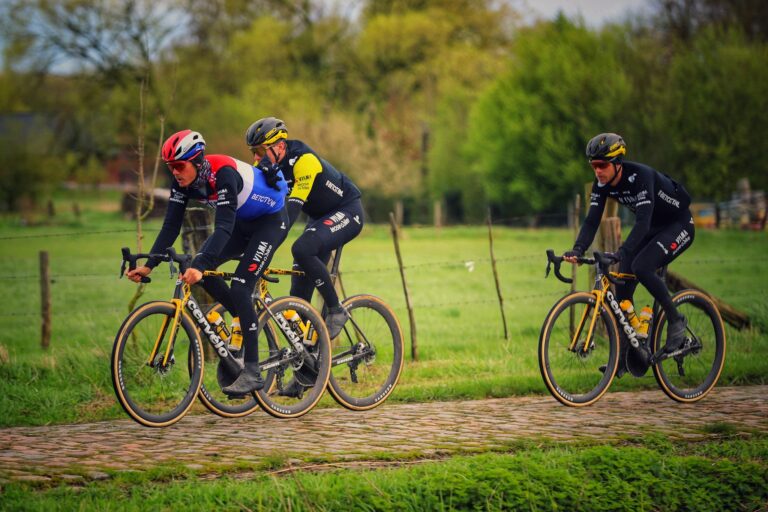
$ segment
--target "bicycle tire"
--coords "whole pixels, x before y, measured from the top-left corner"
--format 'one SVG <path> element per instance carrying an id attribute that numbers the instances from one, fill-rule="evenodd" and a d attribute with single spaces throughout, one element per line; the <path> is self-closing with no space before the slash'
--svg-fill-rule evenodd
<path id="1" fill-rule="evenodd" d="M 362 411 L 375 408 L 386 400 L 395 388 L 401 373 L 404 361 L 404 341 L 401 327 L 396 316 L 389 306 L 378 297 L 363 294 L 350 297 L 343 301 L 344 308 L 350 313 L 352 320 L 348 320 L 339 336 L 330 343 L 333 359 L 328 387 L 331 396 L 341 405 L 351 410 Z M 355 352 L 364 351 L 369 355 L 349 361 L 345 361 Z"/>
<path id="2" fill-rule="evenodd" d="M 722 318 L 716 305 L 709 296 L 697 290 L 682 290 L 671 298 L 681 313 L 686 316 L 688 322 L 686 346 L 697 347 L 679 359 L 685 375 L 680 375 L 677 358 L 670 358 L 659 362 L 653 366 L 653 373 L 662 391 L 673 400 L 685 403 L 691 403 L 702 399 L 715 387 L 724 366 L 726 350 L 726 340 L 725 329 Z M 654 353 L 662 347 L 665 338 L 666 316 L 662 309 L 655 323 L 652 344 Z"/>
<path id="3" fill-rule="evenodd" d="M 303 345 L 307 351 L 304 356 L 297 356 L 287 336 L 266 309 L 259 314 L 258 328 L 259 360 L 265 379 L 265 387 L 255 393 L 256 400 L 264 411 L 277 418 L 296 418 L 309 412 L 321 399 L 329 380 L 331 360 L 330 342 L 326 326 L 320 314 L 307 301 L 294 297 L 284 297 L 273 300 L 268 307 L 272 315 L 285 321 L 283 314 L 287 309 L 297 311 L 303 320 L 309 321 L 318 334 L 312 346 Z M 306 392 L 298 397 L 281 396 L 279 393 L 296 377 L 298 370 L 313 367 L 313 385 L 306 388 Z M 275 337 L 269 337 L 265 334 L 270 327 Z M 281 352 L 291 354 L 287 356 L 279 356 Z M 306 359 L 306 353 L 311 354 L 312 359 Z M 289 363 L 288 358 L 295 358 Z"/>
<path id="4" fill-rule="evenodd" d="M 203 381 L 199 392 L 198 397 L 202 404 L 210 411 L 219 416 L 227 418 L 235 418 L 247 416 L 252 413 L 260 407 L 258 402 L 251 393 L 244 398 L 236 399 L 231 399 L 221 391 L 217 376 L 217 372 L 213 371 L 209 371 L 204 374 Z M 206 313 L 206 315 L 212 311 L 217 311 L 224 319 L 225 326 L 231 325 L 231 314 L 220 304 L 216 302 Z M 219 359 L 215 357 L 213 362 L 218 363 Z"/>
<path id="5" fill-rule="evenodd" d="M 166 427 L 180 420 L 192 406 L 202 381 L 203 367 L 202 345 L 195 323 L 184 311 L 180 318 L 180 325 L 175 337 L 172 363 L 164 367 L 160 366 L 170 334 L 170 327 L 176 308 L 172 303 L 161 301 L 154 301 L 139 306 L 125 319 L 115 338 L 111 358 L 111 370 L 113 385 L 119 403 L 131 418 L 146 427 Z M 159 338 L 160 346 L 152 365 L 148 364 L 148 356 Z M 178 365 L 175 359 L 188 363 Z M 184 356 L 176 358 L 176 353 Z"/>
<path id="6" fill-rule="evenodd" d="M 601 307 L 599 318 L 595 323 L 591 340 L 586 340 L 596 302 L 595 294 L 584 292 L 576 292 L 562 297 L 550 310 L 541 329 L 538 354 L 540 372 L 547 388 L 554 398 L 568 406 L 581 407 L 590 405 L 600 399 L 610 386 L 618 367 L 619 359 L 619 334 L 615 319 L 605 307 Z M 575 332 L 578 332 L 578 341 L 573 344 Z M 599 369 L 602 364 L 607 365 L 603 372 Z M 570 311 L 574 312 L 572 323 Z"/>

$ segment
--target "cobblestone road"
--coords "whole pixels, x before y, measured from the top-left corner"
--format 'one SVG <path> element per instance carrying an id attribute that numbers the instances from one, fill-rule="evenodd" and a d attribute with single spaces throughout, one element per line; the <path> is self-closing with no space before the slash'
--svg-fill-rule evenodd
<path id="1" fill-rule="evenodd" d="M 648 431 L 664 432 L 676 438 L 707 437 L 705 426 L 720 422 L 732 424 L 740 430 L 768 431 L 768 386 L 718 388 L 700 403 L 688 405 L 673 402 L 659 391 L 628 393 L 609 393 L 593 406 L 580 409 L 564 407 L 549 397 L 522 397 L 470 401 L 411 404 L 387 404 L 368 412 L 353 412 L 338 408 L 320 409 L 296 420 L 279 420 L 258 412 L 248 417 L 234 420 L 207 415 L 188 416 L 172 427 L 161 429 L 148 429 L 128 420 L 82 424 L 0 429 L 0 481 L 76 481 L 107 478 L 110 471 L 141 471 L 161 463 L 184 464 L 194 470 L 223 469 L 244 461 L 256 463 L 267 458 L 278 456 L 298 462 L 320 457 L 326 460 L 363 460 L 381 452 L 429 457 L 475 450 L 502 449 L 517 440 L 529 438 L 565 441 L 592 438 L 609 441 Z"/>

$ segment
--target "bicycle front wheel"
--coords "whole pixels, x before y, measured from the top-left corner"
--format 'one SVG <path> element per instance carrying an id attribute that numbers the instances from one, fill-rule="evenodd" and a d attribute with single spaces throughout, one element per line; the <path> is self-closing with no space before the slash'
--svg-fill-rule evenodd
<path id="1" fill-rule="evenodd" d="M 201 384 L 203 371 L 202 346 L 197 329 L 191 319 L 184 312 L 180 318 L 180 325 L 175 334 L 172 328 L 175 306 L 167 302 L 150 302 L 137 308 L 126 318 L 115 339 L 111 359 L 112 380 L 118 401 L 131 418 L 143 425 L 151 427 L 162 427 L 170 425 L 182 418 L 192 405 Z"/>
<path id="2" fill-rule="evenodd" d="M 254 395 L 261 406 L 270 415 L 280 418 L 294 418 L 305 414 L 315 406 L 322 396 L 327 385 L 330 373 L 331 353 L 328 332 L 322 317 L 307 301 L 294 297 L 284 297 L 275 300 L 259 315 L 258 334 L 259 364 L 265 379 L 265 386 Z M 302 325 L 285 317 L 294 318 L 293 312 L 297 313 Z M 297 343 L 301 344 L 301 348 L 297 348 Z"/>
<path id="3" fill-rule="evenodd" d="M 242 398 L 230 398 L 221 391 L 221 387 L 232 383 L 237 378 L 237 374 L 229 375 L 225 368 L 217 368 L 221 361 L 217 355 L 213 354 L 206 361 L 211 369 L 215 367 L 216 371 L 206 371 L 199 393 L 199 399 L 208 410 L 222 417 L 231 418 L 243 417 L 250 414 L 260 407 L 252 393 Z M 232 322 L 232 316 L 221 304 L 216 303 L 206 312 L 216 311 L 221 315 L 225 326 L 230 326 Z M 221 377 L 227 382 L 221 383 Z M 242 350 L 240 350 L 240 357 L 242 357 Z M 222 372 L 226 374 L 221 376 Z"/>
<path id="4" fill-rule="evenodd" d="M 346 299 L 343 304 L 351 316 L 340 335 L 330 343 L 333 357 L 329 388 L 331 394 L 337 402 L 348 409 L 361 411 L 371 409 L 382 403 L 395 388 L 403 366 L 403 336 L 398 320 L 389 306 L 377 297 L 369 295 L 358 295 Z"/>
<path id="5" fill-rule="evenodd" d="M 548 314 L 541 330 L 539 342 L 539 366 L 545 385 L 554 398 L 567 406 L 587 406 L 598 400 L 609 388 L 618 366 L 619 358 L 619 335 L 614 317 L 602 306 L 595 318 L 596 298 L 592 293 L 578 292 L 566 296 L 559 300 Z"/>
<path id="6" fill-rule="evenodd" d="M 681 314 L 685 316 L 688 322 L 685 342 L 681 354 L 661 361 L 653 366 L 654 375 L 661 389 L 672 399 L 681 402 L 695 402 L 707 395 L 715 387 L 724 366 L 726 347 L 726 339 L 724 325 L 716 305 L 706 294 L 696 290 L 684 290 L 674 295 L 672 299 Z M 662 309 L 655 324 L 652 348 L 655 354 L 665 343 L 667 322 L 665 314 Z"/>

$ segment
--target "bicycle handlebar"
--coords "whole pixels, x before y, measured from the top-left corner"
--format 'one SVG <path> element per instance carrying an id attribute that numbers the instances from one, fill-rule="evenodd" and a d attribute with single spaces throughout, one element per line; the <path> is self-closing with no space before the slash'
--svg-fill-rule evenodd
<path id="1" fill-rule="evenodd" d="M 121 265 L 120 278 L 124 275 L 126 268 L 126 262 L 128 265 L 128 270 L 134 270 L 137 265 L 137 260 L 153 258 L 163 261 L 168 261 L 171 265 L 171 274 L 174 271 L 173 262 L 179 263 L 179 273 L 183 273 L 191 266 L 192 256 L 184 254 L 178 254 L 173 247 L 167 248 L 165 254 L 157 254 L 143 253 L 131 254 L 129 247 L 124 247 L 121 249 L 123 261 Z M 142 276 L 141 283 L 150 283 L 152 279 L 147 276 Z"/>
<path id="2" fill-rule="evenodd" d="M 623 280 L 611 276 L 609 269 L 610 265 L 615 263 L 614 259 L 605 255 L 606 253 L 594 251 L 594 258 L 590 258 L 581 256 L 576 258 L 576 262 L 580 264 L 598 265 L 603 274 L 607 277 L 609 281 L 615 284 L 624 284 Z M 554 265 L 554 272 L 556 277 L 561 281 L 567 283 L 572 283 L 573 279 L 565 277 L 560 273 L 560 267 L 563 261 L 565 261 L 563 256 L 556 256 L 553 249 L 548 249 L 546 252 L 548 261 L 545 278 L 549 275 L 552 265 Z"/>

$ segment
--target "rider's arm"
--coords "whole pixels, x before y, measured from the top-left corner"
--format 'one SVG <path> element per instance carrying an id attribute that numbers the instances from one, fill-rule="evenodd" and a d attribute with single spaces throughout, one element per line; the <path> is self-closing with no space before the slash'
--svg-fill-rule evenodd
<path id="1" fill-rule="evenodd" d="M 590 206 L 587 215 L 574 244 L 573 250 L 583 254 L 593 241 L 596 232 L 600 224 L 606 201 L 606 194 L 600 192 L 597 186 L 597 181 L 594 182 L 590 198 Z"/>
<path id="2" fill-rule="evenodd" d="M 629 254 L 634 254 L 642 241 L 646 236 L 650 230 L 654 206 L 653 181 L 653 176 L 645 175 L 638 173 L 637 182 L 637 195 L 645 195 L 635 204 L 635 223 L 633 228 L 623 244 L 618 251 L 621 258 Z"/>
<path id="3" fill-rule="evenodd" d="M 289 198 L 286 206 L 289 220 L 288 229 L 293 225 L 301 212 L 302 206 L 303 208 L 304 201 L 296 198 Z"/>
<path id="4" fill-rule="evenodd" d="M 293 170 L 294 176 L 294 181 L 292 190 L 287 199 L 287 208 L 289 219 L 289 228 L 295 222 L 314 185 L 316 178 L 322 171 L 322 165 L 319 159 L 313 153 L 305 153 L 295 162 Z"/>
<path id="5" fill-rule="evenodd" d="M 169 201 L 162 227 L 150 251 L 151 254 L 159 254 L 164 253 L 167 248 L 172 246 L 179 234 L 182 224 L 184 214 L 189 197 L 186 190 L 178 186 L 178 183 L 174 181 L 171 189 Z M 144 266 L 152 269 L 160 263 L 160 260 L 149 258 Z"/>
<path id="6" fill-rule="evenodd" d="M 238 183 L 237 171 L 230 166 L 220 168 L 216 176 L 216 186 L 217 198 L 215 216 L 214 231 L 204 244 L 200 252 L 194 258 L 191 266 L 196 269 L 202 271 L 209 269 L 213 266 L 215 260 L 230 239 L 235 223 L 237 207 Z"/>

